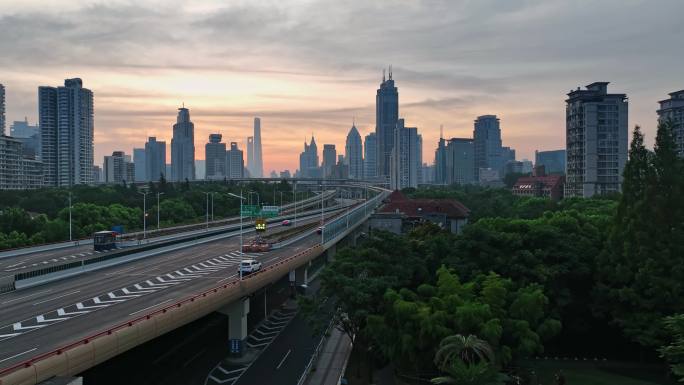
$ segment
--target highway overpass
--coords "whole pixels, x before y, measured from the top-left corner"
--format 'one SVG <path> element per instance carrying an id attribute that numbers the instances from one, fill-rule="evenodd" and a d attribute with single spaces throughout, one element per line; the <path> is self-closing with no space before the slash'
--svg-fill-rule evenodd
<path id="1" fill-rule="evenodd" d="M 388 192 L 375 188 L 378 193 L 374 198 L 327 221 L 322 236 L 309 229 L 279 248 L 255 257 L 263 262 L 264 268 L 258 273 L 239 279 L 236 265 L 243 257 L 239 250 L 238 237 L 225 238 L 199 246 L 181 249 L 39 286 L 0 295 L 0 384 L 35 384 L 57 375 L 74 375 L 156 337 L 215 311 L 229 314 L 229 335 L 232 340 L 246 337 L 246 315 L 249 310 L 245 297 L 294 271 L 297 281 L 305 281 L 308 263 L 334 247 L 337 242 L 352 232 L 363 223 Z"/>

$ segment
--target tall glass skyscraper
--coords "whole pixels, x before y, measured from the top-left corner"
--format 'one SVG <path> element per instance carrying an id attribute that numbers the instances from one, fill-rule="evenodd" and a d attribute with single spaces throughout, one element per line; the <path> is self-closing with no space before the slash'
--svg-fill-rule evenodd
<path id="1" fill-rule="evenodd" d="M 503 167 L 501 154 L 502 150 L 502 146 L 500 124 L 499 120 L 496 115 L 484 115 L 478 117 L 474 123 L 473 141 L 474 145 L 474 174 L 475 180 L 479 180 L 479 168 L 490 168 L 500 173 Z"/>
<path id="2" fill-rule="evenodd" d="M 205 156 L 206 164 L 205 179 L 222 179 L 227 176 L 226 167 L 226 144 L 221 142 L 222 138 L 221 134 L 217 133 L 209 135 L 209 141 L 205 146 Z"/>
<path id="3" fill-rule="evenodd" d="M 398 115 L 398 91 L 394 84 L 392 76 L 391 66 L 389 72 L 389 77 L 386 81 L 383 71 L 383 79 L 379 89 L 377 90 L 376 101 L 376 132 L 378 144 L 378 176 L 387 177 L 390 175 L 390 159 L 394 145 L 394 133 L 397 127 Z"/>
<path id="4" fill-rule="evenodd" d="M 171 162 L 172 180 L 176 181 L 195 180 L 195 158 L 194 135 L 194 125 L 190 119 L 189 110 L 183 107 L 178 109 L 177 123 L 173 125 L 173 137 L 171 143 Z"/>
<path id="5" fill-rule="evenodd" d="M 249 165 L 249 170 L 252 177 L 259 178 L 263 177 L 263 159 L 262 154 L 261 131 L 260 118 L 255 116 L 254 121 L 253 148 L 252 156 L 253 160 L 253 164 Z"/>
<path id="6" fill-rule="evenodd" d="M 158 181 L 163 174 L 167 178 L 168 176 L 166 170 L 166 145 L 165 141 L 157 141 L 155 137 L 149 137 L 145 145 L 145 159 L 146 167 L 145 165 L 147 179 L 151 181 Z"/>
<path id="7" fill-rule="evenodd" d="M 362 145 L 361 137 L 355 125 L 352 126 L 347 136 L 345 148 L 345 162 L 349 168 L 349 177 L 352 179 L 363 179 L 363 168 Z"/>
<path id="8" fill-rule="evenodd" d="M 376 178 L 378 169 L 377 166 L 377 152 L 378 148 L 377 139 L 377 135 L 374 133 L 369 133 L 364 140 L 364 178 L 369 179 Z"/>
<path id="9" fill-rule="evenodd" d="M 93 184 L 93 135 L 94 131 L 93 116 L 93 94 L 89 89 L 83 88 L 81 78 L 65 79 L 64 87 L 53 87 L 43 86 L 39 87 L 39 122 L 41 137 L 41 159 L 44 164 L 45 186 L 69 186 L 77 184 Z"/>

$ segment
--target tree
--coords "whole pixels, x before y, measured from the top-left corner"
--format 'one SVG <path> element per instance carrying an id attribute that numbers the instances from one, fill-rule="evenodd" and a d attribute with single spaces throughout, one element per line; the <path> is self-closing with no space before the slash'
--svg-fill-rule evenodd
<path id="1" fill-rule="evenodd" d="M 670 333 L 671 343 L 660 348 L 661 356 L 671 363 L 671 370 L 676 376 L 680 378 L 680 381 L 684 381 L 684 314 L 679 314 L 674 316 L 668 317 L 664 320 L 664 324 L 669 335 Z"/>
<path id="2" fill-rule="evenodd" d="M 437 384 L 483 384 L 504 384 L 508 376 L 499 373 L 494 364 L 494 355 L 489 344 L 473 335 L 464 336 L 457 334 L 443 339 L 435 356 L 434 363 L 439 369 L 448 375 L 434 378 L 430 382 Z"/>
<path id="3" fill-rule="evenodd" d="M 640 130 L 636 127 L 630 151 L 630 158 L 625 168 L 623 188 L 624 192 L 606 250 L 599 255 L 598 268 L 600 282 L 596 289 L 596 311 L 618 325 L 631 340 L 650 348 L 662 346 L 666 337 L 660 321 L 666 316 L 684 312 L 684 200 L 684 162 L 677 157 L 671 125 L 667 123 L 660 123 L 653 155 L 644 148 Z"/>

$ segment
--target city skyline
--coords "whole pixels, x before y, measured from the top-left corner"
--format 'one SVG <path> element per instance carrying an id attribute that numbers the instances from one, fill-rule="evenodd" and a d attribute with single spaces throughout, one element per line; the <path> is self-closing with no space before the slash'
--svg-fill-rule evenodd
<path id="1" fill-rule="evenodd" d="M 362 137 L 375 130 L 374 92 L 381 79 L 381 70 L 391 64 L 401 90 L 401 115 L 422 131 L 424 154 L 432 152 L 438 140 L 440 123 L 445 126 L 445 138 L 469 136 L 475 116 L 495 114 L 501 119 L 503 141 L 517 150 L 518 158 L 533 158 L 535 150 L 564 148 L 564 95 L 576 85 L 606 80 L 630 96 L 630 128 L 639 123 L 649 139 L 655 134 L 657 101 L 680 88 L 658 70 L 683 59 L 677 50 L 661 50 L 647 41 L 673 42 L 682 41 L 677 15 L 684 9 L 682 2 L 662 2 L 658 8 L 641 1 L 627 3 L 606 1 L 591 7 L 557 2 L 513 2 L 490 4 L 414 3 L 400 7 L 353 3 L 342 6 L 327 2 L 280 4 L 255 4 L 224 7 L 208 1 L 185 5 L 168 2 L 114 3 L 110 6 L 47 5 L 25 0 L 0 9 L 0 28 L 12 38 L 1 43 L 5 54 L 0 60 L 7 94 L 7 122 L 27 118 L 37 123 L 37 86 L 56 83 L 65 78 L 81 77 L 95 95 L 95 164 L 116 149 L 130 153 L 151 135 L 170 143 L 169 127 L 182 103 L 192 110 L 196 129 L 196 159 L 204 159 L 203 139 L 215 131 L 244 148 L 254 115 L 263 118 L 264 172 L 296 168 L 302 139 L 313 131 L 320 142 L 344 148 L 344 135 L 353 117 Z M 178 37 L 169 33 L 171 26 L 198 49 L 186 59 L 173 54 Z M 240 20 L 269 24 L 262 31 L 246 36 L 233 25 Z M 405 28 L 395 30 L 382 29 L 373 22 L 379 14 Z M 359 44 L 348 44 L 335 36 L 349 29 Z M 593 27 L 582 32 L 570 27 L 579 18 Z M 60 23 L 60 28 L 39 26 L 45 18 Z M 95 34 L 95 29 L 127 31 L 121 34 Z M 326 18 L 327 30 L 318 16 L 329 13 L 339 17 Z M 467 21 L 487 17 L 483 27 Z M 392 48 L 392 41 L 404 41 L 401 51 Z M 126 53 L 117 58 L 98 49 Z M 368 42 L 358 36 L 366 32 L 375 36 Z M 43 52 L 45 60 L 35 60 L 34 52 Z M 234 43 L 235 37 L 245 37 L 245 44 Z M 196 33 L 188 30 L 206 22 Z M 40 49 L 35 44 L 49 45 L 51 50 Z M 325 55 L 313 52 L 321 46 Z M 92 55 L 76 55 L 84 49 Z M 564 52 L 570 43 L 574 52 Z M 254 54 L 253 45 L 263 49 Z M 625 35 L 625 26 L 634 29 Z"/>

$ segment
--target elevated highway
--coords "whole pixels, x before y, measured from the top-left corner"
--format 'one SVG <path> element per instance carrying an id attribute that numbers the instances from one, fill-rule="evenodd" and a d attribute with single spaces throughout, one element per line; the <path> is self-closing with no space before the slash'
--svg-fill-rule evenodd
<path id="1" fill-rule="evenodd" d="M 239 252 L 238 238 L 234 237 L 176 251 L 32 288 L 0 295 L 0 384 L 34 384 L 56 375 L 75 375 L 114 356 L 214 311 L 228 312 L 230 321 L 229 333 L 233 339 L 244 338 L 244 327 L 240 326 L 246 315 L 245 298 L 262 287 L 294 272 L 298 280 L 306 279 L 306 267 L 309 262 L 320 256 L 359 226 L 388 193 L 378 188 L 374 198 L 327 221 L 322 236 L 311 229 L 276 250 L 252 256 L 262 261 L 264 268 L 259 272 L 240 279 L 237 273 L 237 265 L 244 255 Z"/>

